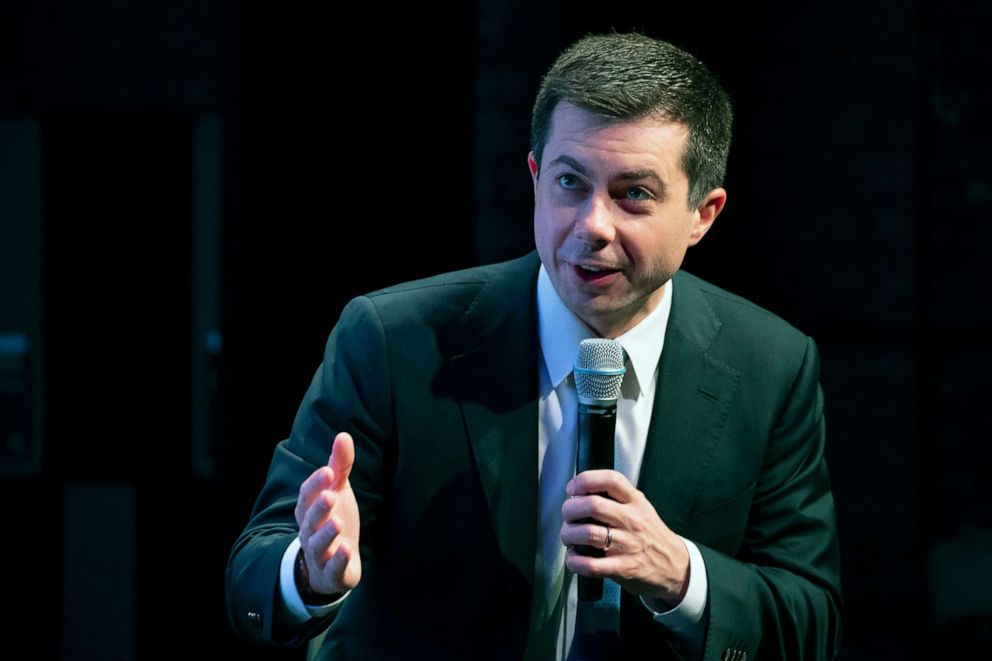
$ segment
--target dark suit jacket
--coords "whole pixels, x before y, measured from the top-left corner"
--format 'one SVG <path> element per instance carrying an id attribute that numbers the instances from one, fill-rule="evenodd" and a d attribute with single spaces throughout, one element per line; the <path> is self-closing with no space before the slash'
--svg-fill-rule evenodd
<path id="1" fill-rule="evenodd" d="M 351 301 L 329 338 L 322 363 L 302 403 L 289 438 L 277 446 L 264 489 L 228 560 L 227 589 L 230 621 L 240 636 L 282 645 L 297 644 L 330 625 L 321 658 L 516 658 L 540 656 L 528 640 L 538 512 L 537 448 L 538 350 L 535 295 L 538 258 L 533 252 L 525 258 L 392 287 Z M 728 659 L 727 650 L 742 650 L 751 658 L 829 658 L 836 653 L 839 634 L 839 567 L 833 505 L 824 458 L 824 425 L 814 342 L 775 316 L 682 271 L 675 276 L 673 305 L 660 365 L 659 382 L 638 486 L 670 527 L 699 546 L 705 560 L 709 587 L 705 659 Z M 327 460 L 334 434 L 349 430 L 356 440 L 356 461 L 351 480 L 360 506 L 363 579 L 336 615 L 293 628 L 283 620 L 277 581 L 281 555 L 297 532 L 293 512 L 300 483 Z M 674 659 L 668 633 L 631 594 L 622 594 L 621 633 L 625 655 Z"/>

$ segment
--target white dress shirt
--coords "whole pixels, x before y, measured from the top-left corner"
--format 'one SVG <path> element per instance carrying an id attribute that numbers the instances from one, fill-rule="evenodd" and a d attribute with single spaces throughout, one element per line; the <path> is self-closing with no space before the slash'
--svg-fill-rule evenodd
<path id="1" fill-rule="evenodd" d="M 564 567 L 565 548 L 560 539 L 561 506 L 566 496 L 564 487 L 575 471 L 578 405 L 572 370 L 580 340 L 597 335 L 565 306 L 555 291 L 542 264 L 538 277 L 537 300 L 541 360 L 538 365 L 540 390 L 538 425 L 539 514 L 535 580 L 544 591 L 544 612 L 535 616 L 554 632 L 558 659 L 565 659 L 573 639 L 577 604 L 577 581 Z M 617 414 L 615 467 L 636 485 L 644 452 L 656 389 L 659 362 L 674 293 L 668 282 L 660 305 L 643 320 L 617 339 L 628 355 L 629 367 L 623 381 Z M 671 610 L 659 611 L 650 601 L 641 600 L 661 626 L 666 626 L 678 636 L 684 648 L 698 655 L 702 651 L 707 594 L 706 571 L 701 554 L 692 542 L 684 539 L 690 558 L 690 582 L 682 602 Z M 340 607 L 347 595 L 325 606 L 305 605 L 294 584 L 294 564 L 300 545 L 296 537 L 283 555 L 280 571 L 281 594 L 292 619 L 299 623 L 329 614 Z"/>

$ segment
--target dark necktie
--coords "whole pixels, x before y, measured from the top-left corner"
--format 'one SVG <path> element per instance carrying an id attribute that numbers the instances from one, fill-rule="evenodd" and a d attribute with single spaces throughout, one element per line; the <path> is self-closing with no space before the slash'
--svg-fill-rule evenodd
<path id="1" fill-rule="evenodd" d="M 577 606 L 575 636 L 569 659 L 577 661 L 597 661 L 619 658 L 620 643 L 619 632 L 620 586 L 611 579 L 604 579 L 603 596 L 599 601 L 579 601 Z"/>

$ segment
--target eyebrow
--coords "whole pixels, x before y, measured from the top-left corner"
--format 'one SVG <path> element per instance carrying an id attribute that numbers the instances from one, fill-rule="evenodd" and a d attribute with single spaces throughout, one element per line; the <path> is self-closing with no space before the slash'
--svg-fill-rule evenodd
<path id="1" fill-rule="evenodd" d="M 613 175 L 610 179 L 625 181 L 633 181 L 645 179 L 651 180 L 659 189 L 659 195 L 664 196 L 666 189 L 666 185 L 656 173 L 650 169 L 640 169 L 638 170 L 620 172 Z M 549 167 L 559 163 L 567 165 L 581 174 L 585 176 L 590 176 L 589 171 L 579 162 L 575 159 L 567 155 L 563 155 L 556 158 L 549 163 Z"/>

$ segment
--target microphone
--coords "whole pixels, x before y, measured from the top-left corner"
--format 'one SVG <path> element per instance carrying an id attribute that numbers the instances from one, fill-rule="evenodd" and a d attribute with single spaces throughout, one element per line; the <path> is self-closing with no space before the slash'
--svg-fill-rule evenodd
<path id="1" fill-rule="evenodd" d="M 617 402 L 625 369 L 625 354 L 620 344 L 614 340 L 595 338 L 581 341 L 573 369 L 579 401 L 576 473 L 594 469 L 614 469 L 614 445 Z M 603 596 L 603 580 L 579 575 L 578 592 L 581 601 L 599 601 Z M 585 546 L 577 546 L 576 551 L 585 556 L 604 557 L 604 549 Z M 601 523 L 590 518 L 580 521 L 584 523 Z"/>

